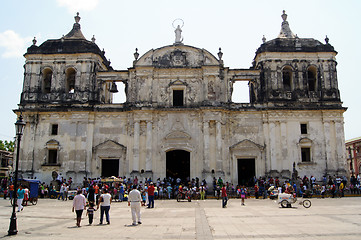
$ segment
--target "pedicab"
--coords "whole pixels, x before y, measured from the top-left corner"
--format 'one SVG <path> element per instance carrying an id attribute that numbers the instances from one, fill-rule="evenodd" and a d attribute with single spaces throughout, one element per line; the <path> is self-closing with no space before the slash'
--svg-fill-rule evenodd
<path id="1" fill-rule="evenodd" d="M 273 200 L 277 199 L 278 197 L 279 192 L 278 189 L 277 189 L 273 186 L 272 186 L 268 189 L 269 197 L 272 201 Z"/>
<path id="2" fill-rule="evenodd" d="M 40 181 L 35 179 L 21 179 L 21 183 L 23 186 L 28 188 L 30 193 L 29 192 L 29 197 L 26 201 L 25 200 L 23 205 L 27 206 L 27 202 L 31 202 L 34 205 L 36 205 L 38 200 L 39 187 Z"/>
<path id="3" fill-rule="evenodd" d="M 280 193 L 279 195 L 278 193 L 278 205 L 279 203 L 282 207 L 283 208 L 289 208 L 293 206 L 291 205 L 297 202 L 297 198 L 295 194 Z M 311 201 L 307 199 L 303 199 L 298 201 L 299 204 L 304 206 L 305 208 L 309 208 L 311 205 Z"/>
<path id="4" fill-rule="evenodd" d="M 24 198 L 22 206 L 27 206 L 27 203 L 31 201 L 32 205 L 36 205 L 38 201 L 39 186 L 40 182 L 39 180 L 33 179 L 19 179 L 20 184 L 25 188 L 28 188 L 29 190 L 29 194 L 28 198 Z M 15 198 L 11 199 L 11 204 L 14 204 L 12 200 Z"/>
<path id="5" fill-rule="evenodd" d="M 188 187 L 184 187 L 182 191 L 179 191 L 176 197 L 177 202 L 180 202 L 182 200 L 188 200 L 186 201 L 191 202 L 192 196 L 192 190 L 187 188 Z"/>

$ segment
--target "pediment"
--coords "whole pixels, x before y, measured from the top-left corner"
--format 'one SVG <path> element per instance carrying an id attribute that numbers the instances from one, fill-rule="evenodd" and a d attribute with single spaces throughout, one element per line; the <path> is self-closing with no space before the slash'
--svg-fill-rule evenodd
<path id="1" fill-rule="evenodd" d="M 180 80 L 176 80 L 172 82 L 168 85 L 171 86 L 184 86 L 188 85 L 184 82 Z"/>
<path id="2" fill-rule="evenodd" d="M 180 131 L 174 131 L 176 132 L 172 132 L 168 134 L 165 138 L 165 140 L 190 140 L 191 138 L 191 136 L 184 132 Z"/>
<path id="3" fill-rule="evenodd" d="M 94 150 L 111 149 L 125 149 L 127 148 L 123 145 L 115 141 L 111 140 L 107 140 L 102 143 L 101 143 L 94 147 Z"/>
<path id="4" fill-rule="evenodd" d="M 152 66 L 158 68 L 190 68 L 206 66 L 219 66 L 219 61 L 209 52 L 207 50 L 185 45 L 171 45 L 156 49 L 152 49 L 139 58 L 135 65 L 136 67 L 141 66 Z"/>
<path id="5" fill-rule="evenodd" d="M 299 141 L 300 144 L 303 144 L 312 143 L 312 140 L 306 137 L 305 138 L 301 138 Z"/>
<path id="6" fill-rule="evenodd" d="M 46 144 L 47 146 L 51 145 L 55 145 L 58 146 L 59 144 L 60 143 L 56 140 L 52 139 L 53 140 L 49 140 Z"/>
<path id="7" fill-rule="evenodd" d="M 240 149 L 248 149 L 252 148 L 262 150 L 264 150 L 265 147 L 252 141 L 248 139 L 245 139 L 235 144 L 230 147 L 231 150 Z"/>

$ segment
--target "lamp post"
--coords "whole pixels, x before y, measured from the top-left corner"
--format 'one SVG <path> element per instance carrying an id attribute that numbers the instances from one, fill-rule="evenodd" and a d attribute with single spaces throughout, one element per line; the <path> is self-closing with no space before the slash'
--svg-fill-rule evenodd
<path id="1" fill-rule="evenodd" d="M 19 159 L 20 143 L 24 128 L 26 124 L 23 120 L 22 114 L 21 114 L 18 119 L 16 123 L 15 122 L 17 141 L 17 148 L 16 161 L 14 185 L 14 191 L 12 203 L 13 203 L 13 208 L 12 215 L 10 219 L 10 227 L 9 225 L 8 235 L 16 235 L 18 231 L 17 230 L 17 220 L 15 208 L 16 208 L 17 192 L 18 173 Z"/>

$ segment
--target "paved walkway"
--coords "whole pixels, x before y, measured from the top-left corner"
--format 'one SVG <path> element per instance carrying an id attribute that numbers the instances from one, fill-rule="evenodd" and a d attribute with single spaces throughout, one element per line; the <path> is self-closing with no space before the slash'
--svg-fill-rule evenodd
<path id="1" fill-rule="evenodd" d="M 80 228 L 75 227 L 75 214 L 71 212 L 72 201 L 65 202 L 51 199 L 40 199 L 38 205 L 25 207 L 24 211 L 17 214 L 18 234 L 14 236 L 7 236 L 12 208 L 10 207 L 9 200 L 0 199 L 0 239 L 63 239 L 139 239 L 143 240 L 152 239 L 205 239 L 209 240 L 216 239 L 321 239 L 333 240 L 346 239 L 361 239 L 361 197 L 352 197 L 339 199 L 312 199 L 312 208 L 306 209 L 299 204 L 289 209 L 281 209 L 278 204 L 271 200 L 246 199 L 246 206 L 240 206 L 240 200 L 234 199 L 230 200 L 227 208 L 221 208 L 221 201 L 213 200 L 185 202 L 178 203 L 174 200 L 156 200 L 154 209 L 142 209 L 142 225 L 131 226 L 131 216 L 130 209 L 127 204 L 114 202 L 111 207 L 111 225 L 97 225 L 99 218 L 99 212 L 96 212 L 95 224 L 89 226 L 85 215 Z"/>

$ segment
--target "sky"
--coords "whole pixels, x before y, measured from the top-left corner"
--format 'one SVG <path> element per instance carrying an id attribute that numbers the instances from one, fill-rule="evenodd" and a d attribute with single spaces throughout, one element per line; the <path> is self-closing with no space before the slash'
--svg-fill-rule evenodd
<path id="1" fill-rule="evenodd" d="M 355 0 L 342 1 L 336 0 L 305 0 L 301 1 L 281 0 L 260 0 L 254 1 L 232 0 L 217 1 L 209 0 L 151 0 L 136 0 L 132 1 L 116 0 L 19 0 L 2 2 L 0 12 L 0 97 L 0 140 L 14 140 L 16 116 L 13 112 L 19 102 L 23 83 L 25 59 L 23 55 L 32 43 L 32 39 L 36 37 L 38 46 L 48 39 L 58 39 L 67 34 L 72 28 L 76 12 L 80 12 L 82 33 L 89 41 L 94 34 L 100 50 L 104 48 L 106 57 L 110 59 L 112 67 L 117 70 L 123 70 L 132 67 L 134 49 L 139 48 L 139 54 L 142 55 L 151 49 L 173 44 L 175 38 L 172 24 L 174 20 L 179 18 L 184 21 L 183 32 L 184 44 L 206 49 L 217 57 L 218 47 L 222 47 L 224 66 L 232 68 L 250 68 L 256 49 L 261 45 L 263 35 L 269 40 L 276 38 L 281 28 L 283 9 L 287 14 L 291 30 L 301 38 L 314 38 L 324 43 L 325 35 L 338 53 L 336 57 L 339 87 L 344 107 L 348 108 L 344 115 L 346 140 L 361 136 L 361 100 L 361 77 L 359 73 L 361 50 L 360 46 L 361 32 L 361 1 Z M 242 101 L 248 97 L 245 90 L 238 87 L 234 89 L 235 101 Z"/>

